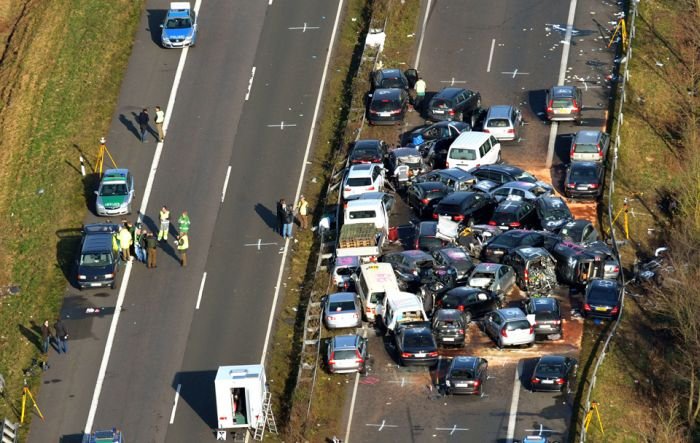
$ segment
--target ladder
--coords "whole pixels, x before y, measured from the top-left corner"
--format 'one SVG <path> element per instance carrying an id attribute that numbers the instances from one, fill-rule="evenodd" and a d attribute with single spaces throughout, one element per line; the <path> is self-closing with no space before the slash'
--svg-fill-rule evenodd
<path id="1" fill-rule="evenodd" d="M 271 405 L 271 393 L 268 389 L 264 394 L 262 412 L 263 416 L 263 420 L 259 421 L 257 425 L 255 430 L 253 439 L 257 441 L 262 441 L 264 434 L 266 425 L 269 431 L 275 434 L 278 433 L 274 416 Z"/>
<path id="2" fill-rule="evenodd" d="M 17 443 L 19 440 L 19 426 L 13 423 L 6 419 L 5 419 L 0 422 L 0 426 L 2 431 L 1 438 L 2 438 L 1 443 Z"/>

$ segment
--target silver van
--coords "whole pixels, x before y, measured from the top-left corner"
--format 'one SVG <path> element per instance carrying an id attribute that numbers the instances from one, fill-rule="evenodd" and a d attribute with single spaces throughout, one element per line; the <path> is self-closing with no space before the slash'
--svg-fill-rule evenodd
<path id="1" fill-rule="evenodd" d="M 487 315 L 484 320 L 484 330 L 496 343 L 499 348 L 507 346 L 527 345 L 531 346 L 535 341 L 534 327 L 524 312 L 519 308 L 506 308 L 499 309 Z"/>

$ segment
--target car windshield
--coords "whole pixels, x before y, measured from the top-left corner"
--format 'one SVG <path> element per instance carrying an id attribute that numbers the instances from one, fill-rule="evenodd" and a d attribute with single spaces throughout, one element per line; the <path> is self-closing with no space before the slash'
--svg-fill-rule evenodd
<path id="1" fill-rule="evenodd" d="M 574 152 L 577 153 L 597 153 L 598 149 L 597 145 L 593 144 L 576 144 L 575 147 Z"/>
<path id="2" fill-rule="evenodd" d="M 537 178 L 533 175 L 525 171 L 523 171 L 523 172 L 515 176 L 515 180 L 518 181 L 522 181 L 530 183 L 534 183 L 537 182 Z"/>
<path id="3" fill-rule="evenodd" d="M 170 29 L 187 29 L 192 27 L 192 24 L 190 18 L 172 18 L 167 20 L 165 28 Z"/>
<path id="4" fill-rule="evenodd" d="M 597 177 L 594 168 L 576 168 L 572 169 L 570 177 L 573 181 L 579 182 L 584 181 L 586 182 L 595 181 Z"/>
<path id="5" fill-rule="evenodd" d="M 541 375 L 559 375 L 561 372 L 561 366 L 558 364 L 542 364 L 542 363 L 537 366 L 536 374 Z"/>
<path id="6" fill-rule="evenodd" d="M 363 211 L 354 211 L 349 213 L 349 219 L 354 220 L 358 219 L 375 218 L 376 216 L 376 211 L 372 210 L 367 210 Z"/>
<path id="7" fill-rule="evenodd" d="M 109 266 L 112 262 L 112 258 L 111 254 L 104 252 L 106 253 L 92 253 L 82 254 L 80 260 L 80 266 L 99 267 Z"/>
<path id="8" fill-rule="evenodd" d="M 570 217 L 570 212 L 564 209 L 558 208 L 554 208 L 556 209 L 551 209 L 546 212 L 545 217 L 544 217 L 546 221 L 554 221 L 559 220 Z"/>
<path id="9" fill-rule="evenodd" d="M 493 214 L 492 220 L 498 224 L 502 224 L 507 223 L 518 221 L 517 213 L 514 212 L 498 211 Z"/>
<path id="10" fill-rule="evenodd" d="M 509 120 L 507 119 L 490 119 L 487 123 L 487 127 L 502 128 L 506 128 L 510 126 Z"/>
<path id="11" fill-rule="evenodd" d="M 476 160 L 476 150 L 472 149 L 462 148 L 453 148 L 450 152 L 450 158 L 457 160 Z"/>
<path id="12" fill-rule="evenodd" d="M 331 312 L 355 311 L 355 303 L 352 301 L 330 301 L 328 310 Z"/>
<path id="13" fill-rule="evenodd" d="M 433 346 L 433 341 L 431 340 L 431 336 L 422 334 L 407 334 L 404 339 L 404 343 L 405 347 L 422 347 Z"/>
<path id="14" fill-rule="evenodd" d="M 528 329 L 530 328 L 530 323 L 526 320 L 515 320 L 517 321 L 513 321 L 507 322 L 506 326 L 506 330 L 510 331 Z"/>
<path id="15" fill-rule="evenodd" d="M 373 100 L 371 105 L 371 109 L 377 112 L 393 111 L 399 108 L 399 104 L 395 100 L 385 99 L 379 100 Z"/>
<path id="16" fill-rule="evenodd" d="M 347 186 L 353 187 L 360 186 L 370 186 L 372 183 L 371 178 L 367 177 L 357 177 L 353 178 L 348 178 L 347 182 Z"/>
<path id="17" fill-rule="evenodd" d="M 128 194 L 127 188 L 126 184 L 120 183 L 122 184 L 103 184 L 100 191 L 100 196 L 123 196 Z"/>
<path id="18" fill-rule="evenodd" d="M 452 370 L 450 374 L 453 379 L 474 379 L 475 377 L 473 369 L 467 368 L 456 368 Z"/>
<path id="19" fill-rule="evenodd" d="M 336 360 L 353 360 L 355 359 L 357 355 L 355 350 L 336 350 L 333 354 L 333 359 Z"/>

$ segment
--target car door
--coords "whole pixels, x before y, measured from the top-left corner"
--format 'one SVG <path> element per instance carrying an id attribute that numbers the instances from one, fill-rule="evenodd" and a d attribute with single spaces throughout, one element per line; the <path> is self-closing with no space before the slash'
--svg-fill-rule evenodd
<path id="1" fill-rule="evenodd" d="M 501 281 L 501 290 L 505 291 L 510 289 L 515 283 L 516 278 L 515 273 L 512 268 L 508 267 L 502 267 L 499 271 L 501 274 L 501 278 L 498 280 Z"/>
<path id="2" fill-rule="evenodd" d="M 501 329 L 500 318 L 496 312 L 489 314 L 486 318 L 485 328 L 488 335 L 492 337 L 497 337 Z"/>
<path id="3" fill-rule="evenodd" d="M 419 77 L 419 74 L 416 68 L 410 68 L 403 72 L 408 82 L 408 85 L 409 89 L 413 89 Z"/>

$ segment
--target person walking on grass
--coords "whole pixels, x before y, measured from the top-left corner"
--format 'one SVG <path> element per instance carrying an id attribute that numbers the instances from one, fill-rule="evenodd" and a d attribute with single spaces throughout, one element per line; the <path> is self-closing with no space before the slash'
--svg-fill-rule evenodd
<path id="1" fill-rule="evenodd" d="M 159 106 L 155 106 L 155 116 L 154 121 L 158 134 L 159 142 L 163 142 L 165 135 L 163 131 L 163 125 L 165 116 L 163 111 Z"/>
<path id="2" fill-rule="evenodd" d="M 139 127 L 141 140 L 142 144 L 148 141 L 144 138 L 149 129 L 149 123 L 150 119 L 147 108 L 143 108 L 139 115 L 137 116 L 137 120 Z"/>
<path id="3" fill-rule="evenodd" d="M 47 355 L 50 344 L 51 338 L 51 333 L 48 320 L 45 320 L 41 326 L 42 346 L 42 352 Z"/>
<path id="4" fill-rule="evenodd" d="M 67 343 L 68 337 L 67 329 L 62 321 L 59 316 L 56 321 L 54 325 L 55 334 L 55 338 L 59 355 L 61 352 L 66 353 L 68 352 L 68 347 Z"/>
<path id="5" fill-rule="evenodd" d="M 159 225 L 158 240 L 161 241 L 167 241 L 170 221 L 170 212 L 166 206 L 164 205 L 161 209 L 159 213 L 160 227 Z"/>
<path id="6" fill-rule="evenodd" d="M 299 216 L 300 226 L 302 230 L 306 230 L 308 227 L 308 213 L 309 209 L 308 206 L 308 202 L 305 198 L 304 195 L 300 195 L 300 198 L 296 206 L 296 210 Z"/>
<path id="7" fill-rule="evenodd" d="M 181 215 L 178 219 L 178 228 L 180 233 L 185 233 L 186 235 L 189 231 L 190 225 L 191 224 L 189 216 L 187 211 L 183 211 Z"/>
<path id="8" fill-rule="evenodd" d="M 187 267 L 187 251 L 189 246 L 188 235 L 187 233 L 180 233 L 175 243 L 179 252 L 180 256 L 180 261 L 181 267 Z"/>
<path id="9" fill-rule="evenodd" d="M 147 252 L 147 268 L 156 268 L 157 248 L 158 241 L 152 232 L 148 232 L 145 240 Z"/>

